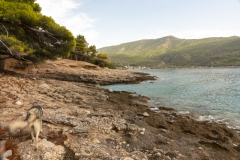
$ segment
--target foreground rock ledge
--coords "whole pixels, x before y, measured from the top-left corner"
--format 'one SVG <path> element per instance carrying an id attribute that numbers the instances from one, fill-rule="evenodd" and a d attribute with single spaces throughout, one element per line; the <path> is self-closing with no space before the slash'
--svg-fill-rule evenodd
<path id="1" fill-rule="evenodd" d="M 240 142 L 239 135 L 234 131 L 228 128 L 223 124 L 207 122 L 199 122 L 195 120 L 189 115 L 180 115 L 174 110 L 163 108 L 157 113 L 150 110 L 147 102 L 148 98 L 141 96 L 135 96 L 127 92 L 115 92 L 101 88 L 99 84 L 127 83 L 140 81 L 139 74 L 132 73 L 121 70 L 116 70 L 102 69 L 83 62 L 77 62 L 66 60 L 48 62 L 48 63 L 23 74 L 7 74 L 0 73 L 0 120 L 1 124 L 0 131 L 0 139 L 6 141 L 6 150 L 12 150 L 13 154 L 8 159 L 18 159 L 31 160 L 44 159 L 48 160 L 53 159 L 88 159 L 99 160 L 103 159 L 110 160 L 142 160 L 181 159 L 186 160 L 199 159 L 213 159 L 230 160 L 239 159 L 240 155 Z M 6 128 L 9 122 L 18 119 L 24 119 L 26 115 L 26 111 L 34 104 L 42 105 L 44 109 L 43 126 L 43 131 L 40 135 L 39 146 L 39 150 L 34 152 L 34 146 L 31 145 L 30 135 L 25 131 L 21 131 L 9 137 Z M 141 75 L 141 80 L 155 78 L 145 75 Z"/>

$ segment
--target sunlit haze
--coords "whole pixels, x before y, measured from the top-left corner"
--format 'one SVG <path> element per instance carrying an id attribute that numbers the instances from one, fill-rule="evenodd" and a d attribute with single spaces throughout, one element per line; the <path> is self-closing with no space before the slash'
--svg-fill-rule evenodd
<path id="1" fill-rule="evenodd" d="M 159 38 L 170 35 L 180 38 L 193 39 L 209 37 L 217 37 L 240 36 L 240 23 L 239 19 L 240 15 L 240 0 L 196 0 L 192 1 L 188 0 L 123 0 L 119 1 L 113 0 L 38 0 L 35 2 L 39 3 L 42 8 L 42 14 L 50 16 L 59 24 L 70 30 L 75 36 L 79 34 L 84 35 L 90 45 L 96 45 L 97 48 L 114 45 L 144 39 L 152 39 Z"/>

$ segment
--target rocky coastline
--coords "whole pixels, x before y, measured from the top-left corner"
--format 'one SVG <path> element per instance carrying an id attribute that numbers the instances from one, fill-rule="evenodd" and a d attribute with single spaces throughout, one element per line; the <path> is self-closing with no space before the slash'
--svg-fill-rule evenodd
<path id="1" fill-rule="evenodd" d="M 173 109 L 161 107 L 158 112 L 152 111 L 148 103 L 149 98 L 127 92 L 120 92 L 102 88 L 101 85 L 121 83 L 137 83 L 146 80 L 153 80 L 156 78 L 145 74 L 129 72 L 125 70 L 119 70 L 103 69 L 91 64 L 67 60 L 59 60 L 55 61 L 47 61 L 45 64 L 25 70 L 20 70 L 4 71 L 0 72 L 0 141 L 5 141 L 5 150 L 13 152 L 4 159 L 15 160 L 36 160 L 40 159 L 47 160 L 59 159 L 66 160 L 165 160 L 190 160 L 194 159 L 199 160 L 238 160 L 240 157 L 240 139 L 239 134 L 225 125 L 212 122 L 202 122 L 194 120 L 191 115 L 182 115 Z M 39 150 L 35 151 L 31 141 L 30 134 L 24 130 L 10 136 L 7 131 L 7 125 L 11 122 L 18 119 L 24 120 L 26 112 L 32 105 L 40 105 L 44 108 L 43 127 L 43 132 L 40 133 Z"/>

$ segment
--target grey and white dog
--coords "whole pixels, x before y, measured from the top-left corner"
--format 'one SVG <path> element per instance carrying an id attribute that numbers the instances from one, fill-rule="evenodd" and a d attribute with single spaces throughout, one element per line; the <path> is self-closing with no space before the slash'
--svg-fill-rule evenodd
<path id="1" fill-rule="evenodd" d="M 33 106 L 28 110 L 27 115 L 25 120 L 20 120 L 10 123 L 8 127 L 10 133 L 14 133 L 17 129 L 27 129 L 31 134 L 32 140 L 37 150 L 38 150 L 38 138 L 39 134 L 42 130 L 42 126 L 43 108 L 40 106 Z M 35 136 L 34 138 L 34 134 L 35 132 Z"/>

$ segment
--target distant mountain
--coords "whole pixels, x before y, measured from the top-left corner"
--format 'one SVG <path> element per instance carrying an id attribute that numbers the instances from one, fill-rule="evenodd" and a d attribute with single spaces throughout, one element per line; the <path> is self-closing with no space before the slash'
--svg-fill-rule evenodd
<path id="1" fill-rule="evenodd" d="M 229 37 L 206 38 L 202 39 L 181 39 L 171 36 L 155 39 L 147 39 L 126 43 L 114 46 L 105 47 L 98 49 L 99 52 L 108 54 L 109 58 L 111 61 L 120 65 L 127 65 L 155 67 L 181 67 L 204 66 L 240 66 L 240 37 L 235 36 Z"/>

